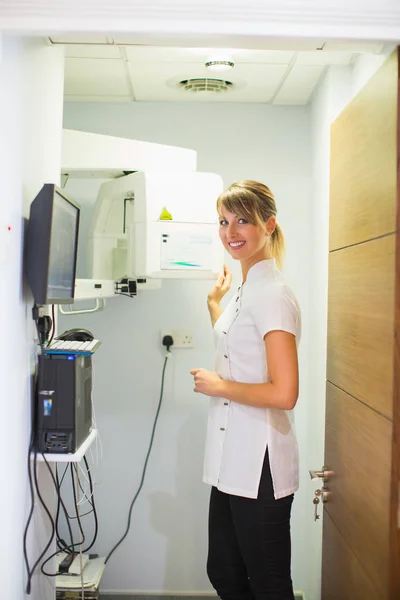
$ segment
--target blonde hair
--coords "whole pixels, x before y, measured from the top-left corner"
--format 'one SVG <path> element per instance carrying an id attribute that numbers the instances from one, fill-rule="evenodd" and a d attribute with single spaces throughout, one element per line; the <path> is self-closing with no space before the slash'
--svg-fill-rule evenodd
<path id="1" fill-rule="evenodd" d="M 245 219 L 252 224 L 264 226 L 270 217 L 276 217 L 277 211 L 274 195 L 271 191 L 265 184 L 251 180 L 242 180 L 234 183 L 221 193 L 217 200 L 217 211 L 219 212 L 222 207 L 232 213 Z M 281 228 L 277 222 L 275 228 L 271 235 L 270 246 L 271 255 L 276 261 L 279 268 L 282 268 L 283 260 L 285 252 L 285 239 Z"/>

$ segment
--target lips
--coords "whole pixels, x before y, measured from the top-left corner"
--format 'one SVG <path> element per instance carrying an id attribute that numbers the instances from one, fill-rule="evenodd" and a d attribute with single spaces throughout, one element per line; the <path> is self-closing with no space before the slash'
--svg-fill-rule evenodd
<path id="1" fill-rule="evenodd" d="M 234 250 L 240 249 L 240 248 L 244 246 L 246 242 L 245 241 L 241 241 L 239 242 L 229 242 L 229 246 Z"/>

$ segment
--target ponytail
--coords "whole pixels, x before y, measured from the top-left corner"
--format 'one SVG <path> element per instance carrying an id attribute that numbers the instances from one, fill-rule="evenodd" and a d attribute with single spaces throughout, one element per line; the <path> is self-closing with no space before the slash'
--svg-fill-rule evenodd
<path id="1" fill-rule="evenodd" d="M 275 258 L 278 268 L 282 269 L 285 252 L 285 240 L 283 232 L 279 224 L 276 222 L 276 226 L 271 236 L 270 250 L 273 258 Z"/>

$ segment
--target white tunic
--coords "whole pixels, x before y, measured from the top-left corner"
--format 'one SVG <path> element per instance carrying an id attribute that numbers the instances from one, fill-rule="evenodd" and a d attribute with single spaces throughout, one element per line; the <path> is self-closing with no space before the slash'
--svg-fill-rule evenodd
<path id="1" fill-rule="evenodd" d="M 298 489 L 298 451 L 292 412 L 278 409 L 253 407 L 220 398 L 210 398 L 203 480 L 224 492 L 250 498 L 257 498 L 263 462 L 267 445 L 274 488 L 274 494 L 276 499 L 292 494 Z M 286 283 L 274 259 L 259 261 L 249 270 L 246 282 L 241 285 L 215 324 L 214 329 L 217 347 L 215 371 L 224 379 L 245 383 L 262 383 L 270 381 L 266 359 L 264 336 L 272 330 L 282 330 L 294 334 L 298 345 L 301 333 L 301 319 L 299 307 L 293 293 Z"/>

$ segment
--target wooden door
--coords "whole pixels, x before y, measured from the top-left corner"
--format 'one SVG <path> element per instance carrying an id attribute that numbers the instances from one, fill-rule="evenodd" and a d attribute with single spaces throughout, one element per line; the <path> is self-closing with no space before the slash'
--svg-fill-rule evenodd
<path id="1" fill-rule="evenodd" d="M 331 167 L 327 379 L 325 444 L 325 489 L 322 574 L 322 600 L 400 600 L 400 560 L 399 539 L 400 387 L 400 280 L 398 156 L 398 55 L 396 51 L 333 123 L 331 131 Z"/>

